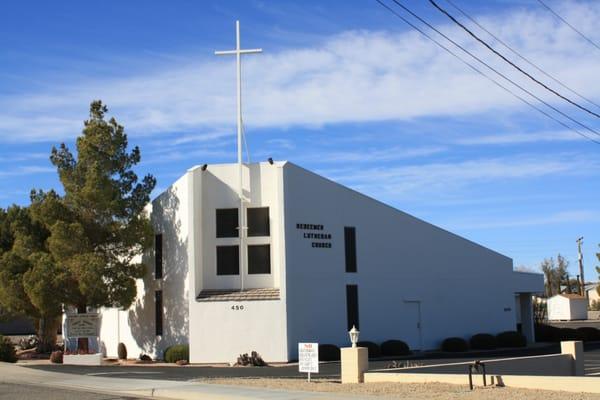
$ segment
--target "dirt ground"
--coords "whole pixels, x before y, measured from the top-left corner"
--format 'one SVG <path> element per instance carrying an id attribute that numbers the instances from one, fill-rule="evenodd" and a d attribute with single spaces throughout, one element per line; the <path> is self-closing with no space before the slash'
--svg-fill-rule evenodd
<path id="1" fill-rule="evenodd" d="M 274 389 L 344 393 L 356 395 L 384 396 L 391 399 L 416 400 L 435 399 L 443 400 L 450 399 L 508 400 L 600 400 L 600 394 L 573 393 L 553 391 L 534 390 L 497 387 L 476 387 L 474 391 L 470 391 L 468 385 L 455 385 L 440 383 L 419 384 L 391 383 L 347 384 L 343 385 L 338 381 L 323 379 L 313 379 L 310 384 L 305 380 L 293 379 L 255 378 L 200 379 L 198 382 L 228 385 L 239 385 Z"/>

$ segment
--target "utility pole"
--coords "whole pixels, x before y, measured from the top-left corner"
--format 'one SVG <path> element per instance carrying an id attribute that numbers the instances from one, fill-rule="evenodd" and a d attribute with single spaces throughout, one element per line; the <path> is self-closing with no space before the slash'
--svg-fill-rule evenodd
<path id="1" fill-rule="evenodd" d="M 578 257 L 580 273 L 580 295 L 585 296 L 587 299 L 587 293 L 585 290 L 585 282 L 584 275 L 583 260 L 582 249 L 581 248 L 583 240 L 583 237 L 579 237 L 576 241 L 578 245 Z"/>
<path id="2" fill-rule="evenodd" d="M 238 224 L 238 228 L 240 244 L 239 250 L 240 284 L 240 289 L 244 291 L 245 257 L 246 252 L 245 239 L 247 229 L 245 219 L 246 219 L 245 206 L 246 201 L 243 191 L 242 133 L 242 94 L 241 55 L 246 54 L 261 53 L 263 49 L 241 49 L 240 34 L 240 25 L 239 20 L 236 23 L 236 47 L 234 50 L 220 51 L 215 51 L 214 55 L 236 55 L 237 93 L 237 144 L 238 166 L 238 191 L 240 203 Z"/>

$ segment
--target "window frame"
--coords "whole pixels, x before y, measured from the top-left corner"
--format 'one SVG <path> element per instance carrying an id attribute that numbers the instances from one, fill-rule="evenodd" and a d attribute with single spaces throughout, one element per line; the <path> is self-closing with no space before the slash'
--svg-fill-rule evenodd
<path id="1" fill-rule="evenodd" d="M 258 244 L 247 244 L 247 260 L 248 268 L 247 275 L 269 275 L 272 273 L 271 252 L 271 247 L 270 243 L 262 243 Z M 266 255 L 268 266 L 268 272 L 252 272 L 250 253 L 251 248 L 257 249 L 255 248 L 266 248 L 268 249 Z"/>
<path id="2" fill-rule="evenodd" d="M 216 276 L 239 276 L 240 274 L 239 254 L 240 248 L 239 244 L 224 244 L 222 245 L 217 245 L 216 248 Z M 219 270 L 219 249 L 223 249 L 225 248 L 229 248 L 233 249 L 233 248 L 237 249 L 236 253 L 237 253 L 235 258 L 237 265 L 237 272 L 235 273 L 225 272 L 227 273 L 220 273 Z"/>
<path id="3" fill-rule="evenodd" d="M 215 232 L 216 238 L 220 239 L 229 238 L 239 238 L 239 208 L 217 208 L 215 211 Z M 222 227 L 220 230 L 220 216 L 225 218 L 225 214 L 229 213 L 233 213 L 235 209 L 235 227 L 234 231 L 231 231 L 229 226 Z"/>
<path id="4" fill-rule="evenodd" d="M 247 223 L 248 227 L 247 236 L 250 237 L 270 237 L 270 208 L 267 206 L 263 206 L 259 207 L 247 207 L 246 210 Z M 258 219 L 260 223 L 266 222 L 266 230 L 259 230 L 256 233 L 252 225 L 251 220 L 252 222 L 251 214 L 261 211 L 266 211 L 266 221 L 262 221 L 264 215 L 254 215 L 255 219 Z"/>

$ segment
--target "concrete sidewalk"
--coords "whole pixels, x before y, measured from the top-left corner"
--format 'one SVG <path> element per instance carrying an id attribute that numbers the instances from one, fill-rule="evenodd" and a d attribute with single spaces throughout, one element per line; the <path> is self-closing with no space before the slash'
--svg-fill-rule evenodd
<path id="1" fill-rule="evenodd" d="M 124 396 L 139 396 L 164 399 L 197 400 L 240 400 L 261 399 L 284 400 L 309 400 L 342 399 L 355 396 L 344 394 L 340 394 L 294 391 L 286 391 L 199 383 L 175 381 L 140 379 L 116 378 L 70 374 L 35 370 L 17 365 L 0 362 L 0 382 L 28 384 L 112 394 Z"/>

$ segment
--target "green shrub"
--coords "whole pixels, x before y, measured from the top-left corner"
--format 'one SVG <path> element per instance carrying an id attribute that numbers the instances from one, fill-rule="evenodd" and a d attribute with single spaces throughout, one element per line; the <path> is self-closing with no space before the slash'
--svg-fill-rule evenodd
<path id="1" fill-rule="evenodd" d="M 400 340 L 389 340 L 382 343 L 380 347 L 381 347 L 381 354 L 385 356 L 400 356 L 407 355 L 411 353 L 408 345 L 404 342 Z"/>
<path id="2" fill-rule="evenodd" d="M 0 361 L 5 362 L 16 363 L 17 359 L 16 350 L 14 345 L 9 338 L 6 338 L 0 335 Z"/>
<path id="3" fill-rule="evenodd" d="M 126 360 L 127 358 L 127 349 L 124 343 L 119 343 L 118 346 L 118 359 L 121 360 Z"/>
<path id="4" fill-rule="evenodd" d="M 252 351 L 250 355 L 246 353 L 242 354 L 238 357 L 235 365 L 240 366 L 250 366 L 263 367 L 268 365 L 256 351 Z"/>
<path id="5" fill-rule="evenodd" d="M 360 347 L 366 347 L 368 350 L 368 357 L 371 358 L 376 358 L 381 356 L 381 352 L 380 348 L 376 343 L 368 341 L 359 341 L 361 342 L 357 342 L 357 346 Z"/>
<path id="6" fill-rule="evenodd" d="M 579 333 L 576 329 L 568 328 L 559 328 L 557 332 L 557 336 L 555 337 L 555 341 L 581 340 L 581 337 Z"/>
<path id="7" fill-rule="evenodd" d="M 559 336 L 559 328 L 544 324 L 535 324 L 535 338 L 536 342 L 552 342 L 556 341 Z"/>
<path id="8" fill-rule="evenodd" d="M 470 338 L 469 342 L 470 348 L 477 350 L 489 350 L 497 348 L 497 341 L 495 336 L 490 334 L 482 333 L 474 335 Z"/>
<path id="9" fill-rule="evenodd" d="M 165 350 L 164 355 L 164 361 L 168 363 L 174 363 L 180 360 L 189 360 L 189 345 L 175 345 L 170 347 Z"/>
<path id="10" fill-rule="evenodd" d="M 61 364 L 63 363 L 63 352 L 59 350 L 55 351 L 53 351 L 50 356 L 50 360 L 52 363 Z"/>
<path id="11" fill-rule="evenodd" d="M 442 350 L 448 352 L 464 352 L 468 350 L 468 344 L 466 340 L 462 338 L 456 337 L 446 338 L 442 343 Z"/>
<path id="12" fill-rule="evenodd" d="M 506 331 L 501 333 L 496 336 L 497 345 L 502 348 L 511 347 L 526 347 L 527 343 L 526 337 L 520 333 L 515 331 Z"/>
<path id="13" fill-rule="evenodd" d="M 576 329 L 578 334 L 581 339 L 582 340 L 587 342 L 592 341 L 600 341 L 600 330 L 596 328 L 590 327 L 581 327 Z"/>
<path id="14" fill-rule="evenodd" d="M 319 361 L 340 361 L 340 349 L 338 346 L 331 344 L 319 344 L 318 349 Z"/>

